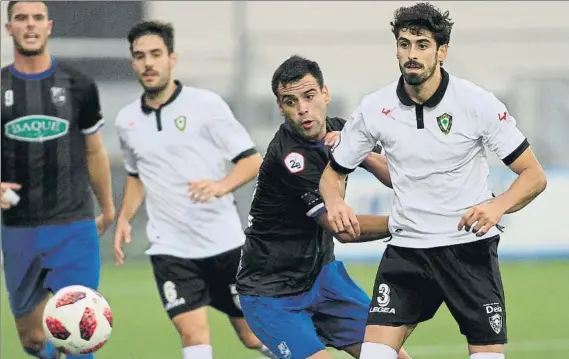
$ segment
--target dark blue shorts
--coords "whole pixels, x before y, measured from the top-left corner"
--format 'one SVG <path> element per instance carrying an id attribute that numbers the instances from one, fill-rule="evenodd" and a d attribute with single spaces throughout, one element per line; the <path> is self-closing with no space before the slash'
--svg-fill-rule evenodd
<path id="1" fill-rule="evenodd" d="M 363 342 L 367 316 L 370 303 L 370 298 L 349 276 L 342 262 L 336 261 L 327 265 L 323 268 L 311 290 L 299 295 L 283 297 L 240 296 L 240 302 L 247 322 L 257 337 L 276 355 L 282 359 L 304 359 L 322 350 L 327 346 L 340 349 Z"/>
<path id="2" fill-rule="evenodd" d="M 49 292 L 55 292 L 64 287 L 71 285 L 82 285 L 97 290 L 100 276 L 100 255 L 99 240 L 96 225 L 93 220 L 88 220 L 65 225 L 54 225 L 34 227 L 10 227 L 2 226 L 2 248 L 6 283 L 11 309 L 15 317 L 22 317 L 31 313 L 45 299 Z"/>

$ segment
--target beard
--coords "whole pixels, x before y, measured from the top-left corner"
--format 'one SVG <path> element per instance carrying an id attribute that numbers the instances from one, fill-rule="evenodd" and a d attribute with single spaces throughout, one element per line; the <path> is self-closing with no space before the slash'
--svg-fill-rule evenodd
<path id="1" fill-rule="evenodd" d="M 139 81 L 143 87 L 144 89 L 145 95 L 150 98 L 153 98 L 157 96 L 167 88 L 169 83 L 169 78 L 168 76 L 165 80 L 161 81 L 157 84 L 154 86 L 145 86 L 145 85 L 141 78 Z"/>
<path id="2" fill-rule="evenodd" d="M 27 57 L 31 57 L 40 55 L 44 53 L 46 47 L 45 43 L 40 46 L 40 48 L 36 49 L 25 49 L 15 38 L 13 41 L 16 51 L 21 55 Z"/>
<path id="3" fill-rule="evenodd" d="M 409 85 L 413 86 L 417 86 L 421 85 L 431 78 L 434 74 L 437 66 L 437 62 L 435 61 L 433 66 L 427 69 L 421 73 L 406 73 L 406 67 L 409 63 L 408 61 L 405 65 L 400 65 L 400 70 L 405 81 Z"/>

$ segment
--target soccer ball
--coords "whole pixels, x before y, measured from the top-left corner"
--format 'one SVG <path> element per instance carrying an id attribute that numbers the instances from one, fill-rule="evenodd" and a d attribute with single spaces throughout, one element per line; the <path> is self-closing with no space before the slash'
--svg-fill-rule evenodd
<path id="1" fill-rule="evenodd" d="M 98 292 L 83 286 L 76 285 L 63 288 L 48 300 L 43 315 L 43 328 L 47 338 L 61 353 L 74 356 L 86 355 L 97 351 L 104 345 L 111 335 L 113 322 L 111 309 L 105 298 Z"/>

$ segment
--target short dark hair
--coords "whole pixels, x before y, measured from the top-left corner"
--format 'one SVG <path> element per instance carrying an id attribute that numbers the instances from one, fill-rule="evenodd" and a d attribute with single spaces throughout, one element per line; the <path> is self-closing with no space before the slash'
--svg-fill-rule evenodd
<path id="1" fill-rule="evenodd" d="M 450 37 L 453 24 L 449 11 L 442 12 L 436 7 L 428 3 L 418 3 L 409 7 L 399 7 L 394 13 L 394 19 L 390 24 L 392 27 L 392 31 L 396 39 L 397 39 L 401 30 L 407 29 L 413 33 L 417 34 L 425 30 L 430 31 L 434 37 L 438 47 L 442 45 L 448 45 L 450 41 Z"/>
<path id="2" fill-rule="evenodd" d="M 278 94 L 278 89 L 279 85 L 285 85 L 298 81 L 308 74 L 312 75 L 317 81 L 320 88 L 322 88 L 324 84 L 323 74 L 317 62 L 304 58 L 298 55 L 293 55 L 281 64 L 274 73 L 271 81 L 272 91 L 276 97 Z"/>
<path id="3" fill-rule="evenodd" d="M 130 45 L 130 50 L 132 54 L 133 48 L 133 43 L 140 37 L 147 35 L 156 35 L 161 37 L 165 44 L 167 48 L 169 54 L 174 52 L 174 29 L 172 24 L 158 21 L 142 21 L 133 26 L 130 30 L 127 37 L 128 41 Z"/>
<path id="4" fill-rule="evenodd" d="M 7 12 L 8 20 L 9 22 L 11 20 L 13 13 L 13 8 L 17 3 L 24 2 L 31 2 L 29 1 L 10 1 L 8 4 L 7 8 Z M 46 1 L 30 1 L 33 2 L 38 2 L 43 3 L 48 9 L 48 5 Z"/>

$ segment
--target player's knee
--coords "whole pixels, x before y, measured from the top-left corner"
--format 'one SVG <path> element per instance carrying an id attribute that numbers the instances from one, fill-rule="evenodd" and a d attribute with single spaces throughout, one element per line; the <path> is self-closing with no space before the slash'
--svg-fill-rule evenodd
<path id="1" fill-rule="evenodd" d="M 238 332 L 238 335 L 241 341 L 247 349 L 258 349 L 262 347 L 263 345 L 259 339 L 249 330 L 245 330 L 247 331 L 242 331 Z"/>
<path id="2" fill-rule="evenodd" d="M 366 329 L 364 341 L 367 342 L 387 345 L 388 346 L 397 350 L 401 348 L 407 336 L 411 326 L 406 325 L 396 326 L 372 325 L 368 325 Z"/>
<path id="3" fill-rule="evenodd" d="M 210 344 L 209 334 L 201 331 L 186 331 L 188 332 L 181 333 L 181 338 L 183 347 L 194 346 L 199 345 Z"/>
<path id="4" fill-rule="evenodd" d="M 232 324 L 241 342 L 249 349 L 258 349 L 264 346 L 262 343 L 252 331 L 244 318 L 230 318 Z"/>
<path id="5" fill-rule="evenodd" d="M 180 314 L 174 317 L 172 320 L 181 338 L 183 347 L 206 344 L 210 344 L 210 340 L 209 327 L 207 319 L 207 312 L 205 307 L 203 307 L 198 309 Z"/>
<path id="6" fill-rule="evenodd" d="M 210 344 L 209 328 L 207 324 L 191 323 L 186 323 L 181 327 L 177 327 L 184 347 L 198 345 L 206 344 Z"/>
<path id="7" fill-rule="evenodd" d="M 46 338 L 44 333 L 42 329 L 37 329 L 19 328 L 18 332 L 21 344 L 23 348 L 26 353 L 31 354 L 37 353 L 42 350 L 45 344 Z"/>
<path id="8" fill-rule="evenodd" d="M 487 357 L 484 355 L 490 354 L 492 355 L 497 354 L 501 354 L 505 353 L 505 345 L 503 344 L 481 345 L 478 345 L 468 344 L 470 355 L 479 354 L 481 356 L 474 356 L 474 358 L 480 357 L 481 359 Z M 489 358 L 493 358 L 491 355 Z"/>

